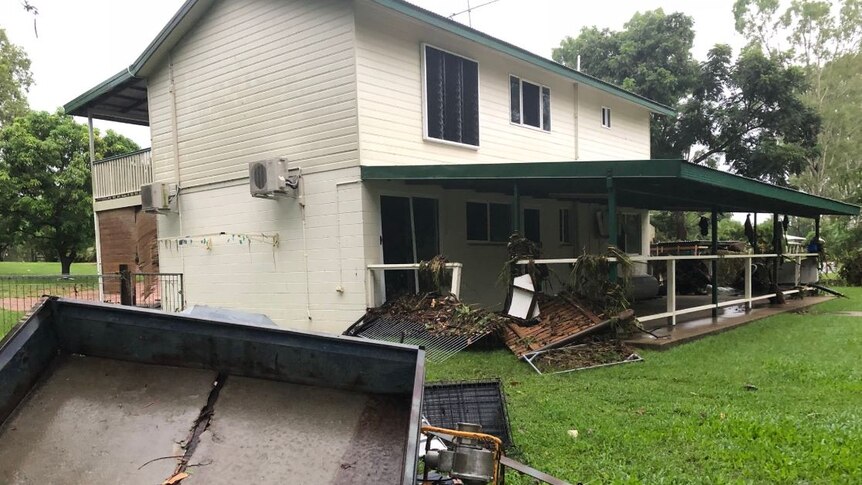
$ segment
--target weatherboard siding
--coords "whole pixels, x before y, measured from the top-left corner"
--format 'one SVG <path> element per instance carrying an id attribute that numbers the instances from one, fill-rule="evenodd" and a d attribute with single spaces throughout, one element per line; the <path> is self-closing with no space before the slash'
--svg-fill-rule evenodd
<path id="1" fill-rule="evenodd" d="M 578 85 L 578 160 L 605 160 L 650 159 L 650 114 L 648 110 L 609 94 L 588 86 Z M 611 128 L 602 127 L 602 106 L 611 108 Z"/>
<path id="2" fill-rule="evenodd" d="M 247 162 L 286 155 L 291 166 L 313 171 L 343 168 L 358 165 L 358 156 L 354 48 L 354 28 L 352 4 L 341 0 L 308 1 L 263 0 L 221 1 L 215 3 L 209 12 L 176 46 L 167 62 L 149 78 L 151 127 L 156 181 L 174 181 L 174 128 L 178 142 L 180 186 L 184 188 L 247 177 Z M 173 66 L 174 101 L 171 95 L 171 62 Z"/>
<path id="3" fill-rule="evenodd" d="M 574 91 L 572 82 L 486 48 L 372 5 L 358 2 L 356 6 L 356 29 L 358 97 L 361 163 L 368 165 L 543 161 L 572 160 L 575 156 Z M 479 104 L 480 146 L 478 150 L 423 140 L 421 46 L 422 42 L 479 61 Z M 551 90 L 551 132 L 510 123 L 509 74 L 518 76 L 533 83 L 547 85 Z"/>

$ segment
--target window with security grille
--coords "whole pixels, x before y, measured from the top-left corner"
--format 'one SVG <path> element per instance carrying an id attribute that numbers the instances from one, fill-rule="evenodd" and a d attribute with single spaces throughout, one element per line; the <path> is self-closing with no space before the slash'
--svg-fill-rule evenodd
<path id="1" fill-rule="evenodd" d="M 478 62 L 426 45 L 424 49 L 425 69 L 426 133 L 428 138 L 479 147 Z"/>

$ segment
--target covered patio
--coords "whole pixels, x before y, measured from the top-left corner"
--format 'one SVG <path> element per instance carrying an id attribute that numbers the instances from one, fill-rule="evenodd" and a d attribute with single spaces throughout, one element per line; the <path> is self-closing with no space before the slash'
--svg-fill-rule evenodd
<path id="1" fill-rule="evenodd" d="M 787 215 L 814 219 L 815 239 L 819 240 L 820 217 L 824 215 L 851 216 L 860 214 L 858 206 L 809 194 L 679 160 L 628 160 L 624 161 L 574 161 L 533 163 L 373 166 L 362 166 L 362 181 L 399 181 L 409 186 L 434 186 L 447 190 L 468 190 L 508 196 L 512 207 L 512 232 L 525 233 L 520 201 L 524 197 L 548 199 L 598 205 L 605 209 L 607 228 L 617 228 L 621 209 L 698 212 L 708 215 L 712 249 L 706 254 L 679 256 L 649 254 L 649 245 L 632 258 L 636 265 L 651 266 L 659 262 L 667 267 L 663 280 L 667 295 L 635 303 L 633 307 L 639 320 L 649 327 L 673 326 L 685 322 L 699 322 L 697 333 L 703 332 L 704 319 L 717 330 L 730 320 L 744 317 L 748 320 L 761 311 L 776 294 L 775 289 L 759 290 L 753 285 L 752 268 L 755 261 L 768 268 L 776 282 L 779 265 L 787 261 L 800 267 L 804 259 L 818 258 L 819 254 L 784 254 L 779 216 Z M 767 254 L 718 254 L 718 214 L 732 212 L 773 213 L 772 250 Z M 695 297 L 679 295 L 677 291 L 676 262 L 685 259 L 699 260 L 708 266 L 711 280 L 709 295 Z M 742 259 L 744 269 L 744 287 L 739 294 L 719 295 L 718 266 L 729 259 Z M 602 234 L 603 247 L 625 245 L 616 229 Z M 571 265 L 577 260 L 573 258 L 536 259 L 532 262 L 553 265 Z M 788 298 L 807 289 L 796 276 L 796 284 L 780 292 Z M 613 264 L 608 278 L 618 278 Z M 798 306 L 791 303 L 780 307 L 787 311 Z"/>

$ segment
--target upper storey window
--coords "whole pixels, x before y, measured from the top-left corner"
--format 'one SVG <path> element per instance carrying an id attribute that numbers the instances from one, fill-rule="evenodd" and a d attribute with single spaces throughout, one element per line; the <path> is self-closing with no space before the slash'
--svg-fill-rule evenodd
<path id="1" fill-rule="evenodd" d="M 611 128 L 611 109 L 607 107 L 603 107 L 601 108 L 602 120 L 602 126 L 606 128 Z"/>
<path id="2" fill-rule="evenodd" d="M 479 147 L 478 62 L 430 46 L 424 45 L 425 88 L 425 134 L 427 138 L 477 147 Z"/>
<path id="3" fill-rule="evenodd" d="M 550 100 L 550 89 L 524 80 L 514 76 L 510 76 L 510 93 L 511 121 L 515 123 L 540 128 L 546 131 L 551 131 Z"/>

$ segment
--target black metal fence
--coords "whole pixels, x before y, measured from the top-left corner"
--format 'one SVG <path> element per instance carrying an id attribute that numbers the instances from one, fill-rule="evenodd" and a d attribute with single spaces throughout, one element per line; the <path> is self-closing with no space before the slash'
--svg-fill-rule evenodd
<path id="1" fill-rule="evenodd" d="M 97 275 L 0 275 L 0 339 L 36 305 L 46 296 L 58 296 L 71 299 L 129 305 L 175 312 L 184 310 L 183 287 L 183 275 L 178 273 L 132 273 L 125 272 Z"/>

